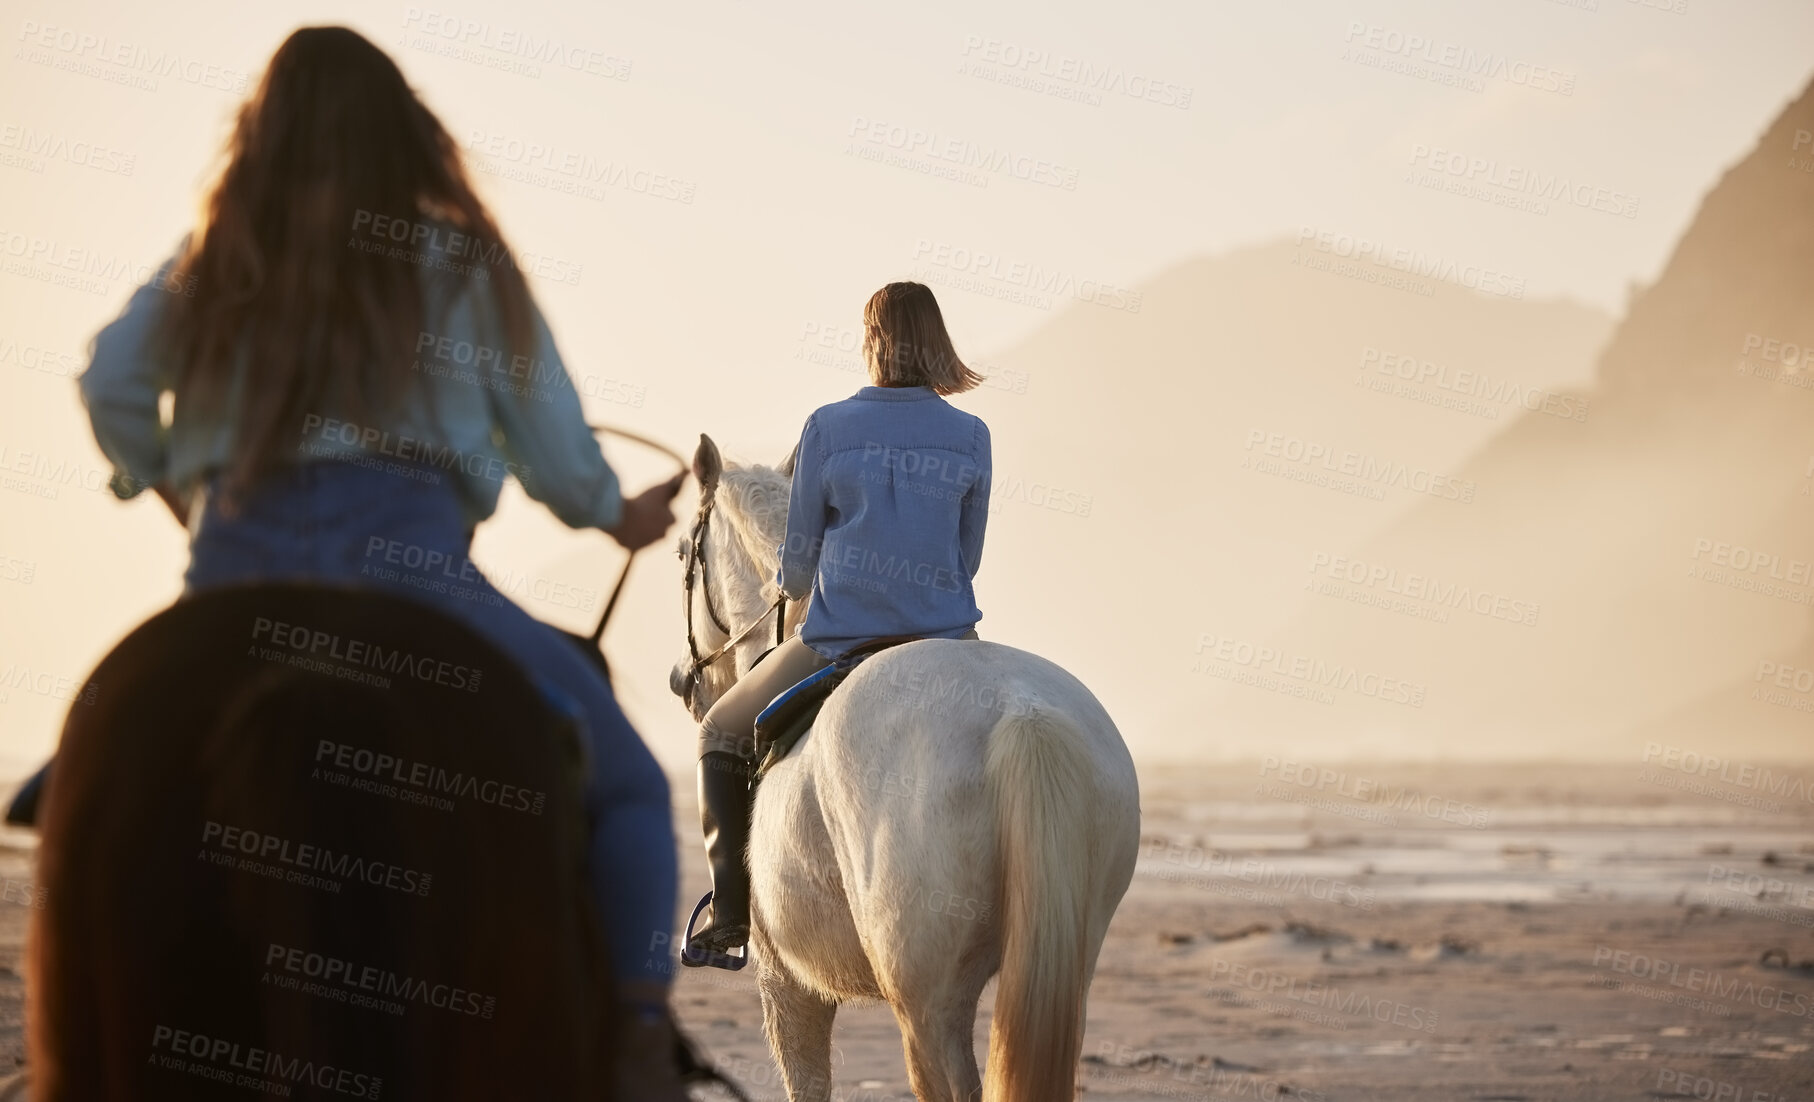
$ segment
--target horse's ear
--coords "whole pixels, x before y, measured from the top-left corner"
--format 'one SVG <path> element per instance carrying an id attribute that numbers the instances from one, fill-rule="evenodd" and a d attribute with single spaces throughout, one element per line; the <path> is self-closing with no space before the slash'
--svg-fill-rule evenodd
<path id="1" fill-rule="evenodd" d="M 717 446 L 708 435 L 702 433 L 693 459 L 692 470 L 703 491 L 715 488 L 722 472 L 722 459 Z"/>
<path id="2" fill-rule="evenodd" d="M 799 451 L 799 446 L 797 442 L 793 449 L 777 468 L 779 472 L 791 478 L 794 473 Z"/>

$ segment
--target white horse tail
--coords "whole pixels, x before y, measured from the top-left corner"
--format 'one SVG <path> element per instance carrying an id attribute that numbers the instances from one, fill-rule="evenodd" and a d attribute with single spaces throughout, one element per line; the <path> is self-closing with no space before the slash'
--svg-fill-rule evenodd
<path id="1" fill-rule="evenodd" d="M 1082 734 L 1061 716 L 1038 705 L 1002 716 L 989 737 L 984 777 L 997 820 L 998 915 L 1002 925 L 1002 958 L 986 1068 L 985 1102 L 1046 1102 L 1072 1098 L 1083 1037 L 1090 882 L 1091 824 L 1083 813 L 1096 780 Z"/>

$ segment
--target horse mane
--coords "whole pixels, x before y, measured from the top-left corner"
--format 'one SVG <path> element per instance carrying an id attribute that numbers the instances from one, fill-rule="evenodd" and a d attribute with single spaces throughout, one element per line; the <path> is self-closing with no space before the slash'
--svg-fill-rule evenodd
<path id="1" fill-rule="evenodd" d="M 778 546 L 785 537 L 787 513 L 791 488 L 791 476 L 775 468 L 758 464 L 725 464 L 716 492 L 716 510 L 726 521 L 740 551 L 735 564 L 739 593 L 758 592 L 762 604 L 771 603 L 779 594 L 774 579 L 779 566 Z"/>

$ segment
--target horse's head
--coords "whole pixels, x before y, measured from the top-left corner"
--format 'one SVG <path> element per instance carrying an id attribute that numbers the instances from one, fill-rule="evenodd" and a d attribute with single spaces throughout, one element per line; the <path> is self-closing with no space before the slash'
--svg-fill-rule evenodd
<path id="1" fill-rule="evenodd" d="M 764 617 L 780 593 L 775 583 L 779 546 L 784 537 L 794 458 L 792 454 L 777 467 L 725 463 L 712 439 L 702 433 L 692 466 L 701 491 L 699 509 L 689 534 L 680 540 L 679 554 L 685 566 L 683 599 L 689 639 L 688 649 L 671 671 L 670 686 L 698 720 L 775 641 L 774 625 L 750 631 L 716 658 L 710 657 L 732 637 Z M 786 606 L 788 631 L 804 616 L 804 604 Z"/>

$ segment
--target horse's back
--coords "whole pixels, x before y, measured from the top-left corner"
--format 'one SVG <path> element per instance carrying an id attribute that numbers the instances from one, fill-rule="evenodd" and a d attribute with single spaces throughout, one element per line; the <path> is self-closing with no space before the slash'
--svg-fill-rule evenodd
<path id="1" fill-rule="evenodd" d="M 1038 712 L 1063 717 L 1074 727 L 1100 776 L 1109 784 L 1134 783 L 1133 763 L 1116 725 L 1096 696 L 1069 671 L 1040 655 L 1004 644 L 973 640 L 924 640 L 884 650 L 857 668 L 826 707 L 836 721 L 829 726 L 840 753 L 871 761 L 917 751 L 927 780 L 940 771 L 980 770 L 986 760 L 988 736 L 1003 719 Z M 898 737 L 912 734 L 926 736 L 923 740 Z"/>

